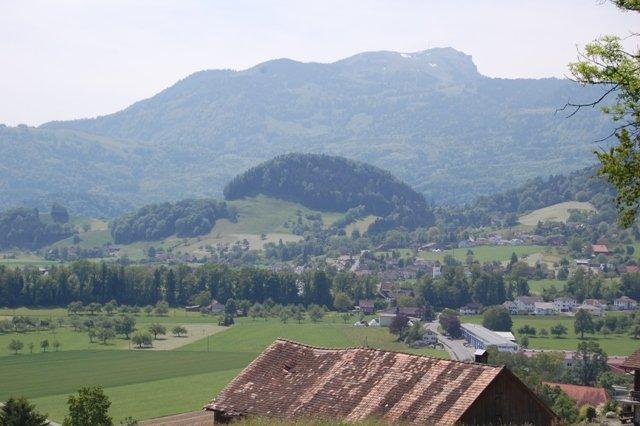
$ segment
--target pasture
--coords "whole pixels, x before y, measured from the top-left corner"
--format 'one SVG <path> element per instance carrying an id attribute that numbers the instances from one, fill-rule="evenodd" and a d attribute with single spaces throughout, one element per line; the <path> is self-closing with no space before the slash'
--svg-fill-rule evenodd
<path id="1" fill-rule="evenodd" d="M 596 211 L 595 207 L 591 203 L 585 202 L 570 201 L 572 202 L 564 202 L 542 208 L 535 210 L 528 214 L 524 215 L 519 218 L 520 223 L 527 226 L 536 226 L 538 222 L 552 221 L 557 222 L 562 222 L 566 223 L 570 215 L 570 210 Z"/>
<path id="2" fill-rule="evenodd" d="M 8 333 L 0 336 L 0 375 L 3 379 L 3 385 L 0 389 L 0 400 L 12 395 L 25 395 L 55 421 L 62 421 L 66 413 L 66 400 L 70 393 L 85 385 L 102 385 L 112 401 L 111 412 L 116 423 L 127 416 L 142 419 L 196 410 L 211 399 L 245 366 L 278 337 L 286 338 L 324 347 L 349 347 L 366 345 L 376 348 L 410 352 L 447 358 L 446 351 L 430 349 L 412 349 L 396 341 L 386 328 L 358 328 L 351 326 L 356 317 L 350 318 L 346 325 L 339 315 L 331 313 L 317 323 L 306 320 L 299 324 L 291 319 L 286 324 L 275 318 L 262 319 L 238 318 L 236 324 L 220 332 L 172 350 L 129 350 L 128 341 L 121 338 L 115 339 L 108 345 L 90 344 L 86 333 L 72 331 L 67 326 L 56 329 L 55 336 L 62 344 L 59 352 L 40 353 L 39 348 L 31 355 L 26 347 L 17 355 L 10 355 L 6 347 L 12 338 L 25 339 L 31 334 L 36 341 L 43 338 L 53 339 L 51 332 Z M 169 330 L 172 324 L 213 325 L 217 318 L 175 309 L 163 317 L 139 315 L 136 320 L 140 329 L 153 322 L 164 323 Z M 65 309 L 21 309 L 0 309 L 0 316 L 25 315 L 51 319 L 67 317 Z"/>

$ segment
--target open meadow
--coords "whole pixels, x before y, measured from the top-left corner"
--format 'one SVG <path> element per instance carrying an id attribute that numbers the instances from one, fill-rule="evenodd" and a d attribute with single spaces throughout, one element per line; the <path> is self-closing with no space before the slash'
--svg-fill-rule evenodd
<path id="1" fill-rule="evenodd" d="M 538 222 L 552 221 L 557 222 L 562 222 L 566 223 L 570 215 L 571 210 L 578 210 L 591 212 L 596 210 L 592 204 L 587 202 L 570 201 L 556 204 L 532 211 L 531 213 L 524 215 L 519 218 L 520 223 L 527 226 L 536 226 Z"/>
<path id="2" fill-rule="evenodd" d="M 469 250 L 473 251 L 473 258 L 479 262 L 506 261 L 510 259 L 513 252 L 520 258 L 537 253 L 543 253 L 547 247 L 534 245 L 523 245 L 521 246 L 479 246 L 468 248 L 459 248 L 438 252 L 424 251 L 419 253 L 420 257 L 427 260 L 437 260 L 442 262 L 445 256 L 449 255 L 460 261 L 465 261 Z"/>
<path id="3" fill-rule="evenodd" d="M 212 398 L 243 368 L 279 336 L 313 345 L 329 347 L 350 347 L 367 345 L 371 347 L 410 352 L 447 358 L 446 351 L 430 349 L 411 349 L 395 340 L 386 328 L 358 328 L 351 326 L 356 318 L 350 318 L 346 325 L 338 314 L 328 314 L 316 324 L 307 319 L 300 324 L 290 320 L 286 324 L 275 318 L 261 319 L 237 318 L 235 325 L 171 350 L 130 349 L 129 341 L 122 338 L 113 339 L 106 345 L 90 343 L 86 332 L 75 332 L 69 327 L 66 309 L 30 309 L 0 309 L 0 319 L 18 315 L 36 316 L 54 321 L 63 317 L 67 323 L 52 333 L 48 331 L 0 334 L 0 376 L 4 379 L 0 390 L 0 400 L 13 395 L 25 395 L 55 421 L 61 422 L 66 413 L 68 395 L 84 385 L 102 385 L 112 402 L 111 412 L 116 423 L 127 416 L 143 419 L 199 409 Z M 165 324 L 170 331 L 172 325 L 180 324 L 196 326 L 216 327 L 217 318 L 175 309 L 165 317 L 137 315 L 137 328 L 142 329 L 155 322 Z M 58 352 L 51 348 L 45 353 L 41 352 L 37 343 L 44 338 L 62 343 Z M 11 339 L 23 340 L 26 347 L 15 356 L 6 348 Z M 35 343 L 34 354 L 29 353 L 27 345 L 30 340 Z"/>

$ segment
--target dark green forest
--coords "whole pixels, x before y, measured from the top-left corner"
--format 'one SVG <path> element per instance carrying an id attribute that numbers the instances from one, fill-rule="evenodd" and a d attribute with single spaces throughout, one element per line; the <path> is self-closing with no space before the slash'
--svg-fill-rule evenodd
<path id="1" fill-rule="evenodd" d="M 235 220 L 235 213 L 229 209 L 226 203 L 210 199 L 201 199 L 197 200 L 189 199 L 174 203 L 167 203 L 147 205 L 132 213 L 127 214 L 113 220 L 109 225 L 111 234 L 115 244 L 126 244 L 137 241 L 149 241 L 161 239 L 174 234 L 180 237 L 191 237 L 208 233 L 215 224 L 216 220 L 223 218 Z"/>
<path id="2" fill-rule="evenodd" d="M 68 219 L 68 213 L 65 220 L 66 209 L 56 205 L 55 210 L 58 221 L 46 222 L 41 219 L 38 209 L 24 208 L 18 208 L 10 209 L 0 213 L 0 248 L 10 248 L 15 247 L 27 249 L 36 249 L 68 237 L 73 233 L 72 227 L 65 223 Z"/>
<path id="3" fill-rule="evenodd" d="M 260 194 L 298 203 L 310 208 L 323 211 L 350 211 L 352 219 L 357 219 L 356 215 L 375 215 L 381 218 L 372 225 L 373 231 L 385 230 L 401 226 L 411 229 L 421 226 L 428 226 L 433 223 L 433 215 L 423 196 L 387 172 L 374 166 L 340 157 L 316 154 L 287 154 L 275 158 L 250 169 L 229 182 L 224 189 L 224 195 L 227 200 L 233 200 Z"/>

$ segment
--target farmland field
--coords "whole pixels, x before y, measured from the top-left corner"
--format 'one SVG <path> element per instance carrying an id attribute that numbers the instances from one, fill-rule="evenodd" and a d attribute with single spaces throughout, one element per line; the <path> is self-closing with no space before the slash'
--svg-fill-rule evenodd
<path id="1" fill-rule="evenodd" d="M 451 255 L 458 260 L 463 261 L 466 259 L 468 250 L 472 250 L 474 259 L 480 262 L 501 261 L 505 261 L 510 259 L 512 253 L 516 253 L 519 258 L 536 253 L 543 253 L 547 247 L 534 245 L 524 245 L 520 246 L 480 246 L 468 248 L 458 248 L 451 250 L 436 252 L 420 252 L 419 257 L 429 260 L 437 260 L 442 261 L 445 255 Z"/>
<path id="2" fill-rule="evenodd" d="M 550 327 L 560 323 L 567 327 L 568 334 L 562 338 L 533 336 L 535 337 L 529 337 L 529 347 L 533 349 L 574 350 L 581 341 L 574 331 L 573 325 L 574 321 L 573 317 L 563 316 L 537 316 L 516 315 L 512 317 L 514 334 L 518 339 L 522 336 L 516 331 L 525 324 L 535 327 L 538 332 L 542 329 L 546 329 L 548 331 Z M 640 340 L 636 340 L 632 338 L 627 334 L 612 334 L 606 335 L 599 333 L 594 334 L 585 334 L 585 340 L 589 340 L 597 342 L 608 355 L 629 355 L 638 348 L 640 347 Z M 462 316 L 460 321 L 482 324 L 482 316 Z"/>
<path id="3" fill-rule="evenodd" d="M 108 345 L 90 344 L 86 333 L 72 331 L 67 326 L 57 329 L 54 337 L 50 332 L 9 333 L 0 335 L 0 377 L 4 378 L 0 390 L 0 399 L 5 399 L 10 395 L 25 395 L 55 421 L 61 421 L 66 413 L 66 400 L 69 394 L 84 385 L 101 384 L 112 401 L 111 413 L 116 423 L 127 416 L 142 419 L 199 409 L 212 398 L 245 366 L 278 337 L 282 337 L 318 346 L 337 347 L 367 346 L 443 357 L 447 357 L 446 351 L 430 349 L 409 349 L 406 345 L 396 342 L 386 328 L 355 328 L 350 324 L 356 320 L 351 317 L 346 325 L 337 314 L 329 314 L 319 323 L 290 321 L 286 324 L 275 318 L 263 319 L 238 318 L 236 325 L 211 336 L 173 350 L 158 351 L 144 350 L 127 350 L 129 342 L 118 337 Z M 176 309 L 163 317 L 141 315 L 137 317 L 138 327 L 143 328 L 151 322 L 165 323 L 169 328 L 172 324 L 211 324 L 217 319 Z M 59 340 L 62 344 L 59 352 L 40 353 L 37 349 L 31 355 L 26 347 L 17 355 L 10 355 L 6 345 L 13 338 L 37 342 L 43 338 Z M 65 309 L 22 309 L 0 309 L 0 316 L 26 315 L 54 319 L 67 316 Z"/>
<path id="4" fill-rule="evenodd" d="M 559 222 L 566 222 L 570 215 L 570 210 L 576 210 L 595 211 L 595 207 L 591 203 L 572 201 L 570 202 L 566 202 L 560 203 L 539 209 L 535 210 L 528 214 L 520 217 L 519 222 L 528 226 L 536 226 L 538 222 L 552 221 Z"/>

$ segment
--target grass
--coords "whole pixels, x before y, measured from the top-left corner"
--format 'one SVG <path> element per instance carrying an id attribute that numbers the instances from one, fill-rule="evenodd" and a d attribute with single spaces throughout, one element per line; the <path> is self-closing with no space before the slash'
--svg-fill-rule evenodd
<path id="1" fill-rule="evenodd" d="M 124 351 L 69 351 L 64 352 L 0 358 L 0 375 L 3 379 L 3 385 L 0 390 L 0 398 L 4 400 L 11 395 L 27 395 L 37 405 L 38 409 L 48 413 L 53 420 L 61 421 L 66 413 L 66 398 L 81 386 L 102 385 L 112 401 L 111 415 L 116 419 L 132 416 L 139 419 L 199 409 L 210 399 L 255 356 L 251 353 L 222 352 L 218 353 L 168 351 L 164 352 Z"/>
<path id="2" fill-rule="evenodd" d="M 595 207 L 591 204 L 587 202 L 582 202 L 572 201 L 560 203 L 539 209 L 535 210 L 528 214 L 520 217 L 519 222 L 524 225 L 529 226 L 536 226 L 538 222 L 552 221 L 559 222 L 566 222 L 570 215 L 570 210 L 577 210 L 596 211 Z"/>
<path id="3" fill-rule="evenodd" d="M 292 320 L 285 324 L 276 318 L 263 319 L 237 318 L 237 325 L 232 327 L 225 331 L 212 336 L 208 342 L 204 339 L 177 349 L 182 351 L 197 350 L 205 350 L 208 343 L 215 351 L 249 352 L 259 353 L 276 339 L 280 337 L 322 347 L 353 347 L 366 345 L 377 348 L 441 357 L 447 357 L 446 352 L 441 350 L 427 349 L 409 349 L 405 344 L 394 341 L 394 337 L 389 332 L 387 328 L 361 328 L 352 326 L 355 318 L 350 319 L 346 325 L 336 314 L 326 316 L 322 322 L 316 323 L 304 322 L 300 324 Z"/>
<path id="4" fill-rule="evenodd" d="M 76 333 L 64 327 L 56 331 L 56 337 L 62 344 L 61 351 L 29 354 L 26 348 L 20 355 L 7 355 L 8 350 L 0 353 L 0 375 L 3 384 L 0 388 L 0 401 L 11 395 L 25 395 L 55 421 L 61 421 L 66 413 L 66 400 L 69 394 L 86 385 L 102 385 L 112 402 L 111 413 L 116 422 L 127 416 L 143 419 L 196 410 L 213 397 L 245 366 L 278 337 L 282 337 L 322 347 L 349 347 L 367 345 L 372 347 L 448 358 L 445 351 L 430 349 L 412 349 L 396 341 L 386 328 L 358 328 L 351 326 L 355 319 L 351 317 L 346 325 L 336 313 L 329 313 L 320 323 L 290 321 L 286 325 L 276 318 L 262 319 L 238 318 L 235 325 L 222 332 L 171 351 L 152 351 L 126 350 L 128 342 L 120 338 L 112 346 L 90 345 L 86 333 Z M 167 317 L 138 316 L 138 325 L 143 326 L 151 322 L 172 323 L 198 323 L 215 321 L 216 319 L 174 309 Z M 66 317 L 66 309 L 33 309 L 21 308 L 0 310 L 0 315 L 26 315 L 51 318 Z M 14 332 L 0 336 L 0 345 L 4 351 Z M 51 341 L 48 332 L 31 333 L 36 340 L 46 336 Z"/>
<path id="5" fill-rule="evenodd" d="M 533 336 L 535 337 L 529 337 L 529 347 L 533 349 L 566 350 L 575 350 L 578 345 L 582 340 L 574 332 L 574 321 L 573 317 L 561 316 L 535 316 L 518 315 L 512 316 L 513 324 L 512 330 L 517 338 L 521 337 L 517 330 L 525 324 L 535 327 L 538 332 L 542 329 L 549 331 L 549 328 L 559 323 L 563 324 L 568 330 L 568 334 L 562 338 Z M 592 335 L 585 333 L 585 340 L 591 340 L 597 342 L 608 355 L 629 355 L 640 347 L 640 340 L 636 340 L 625 334 L 613 334 L 605 335 L 597 333 Z M 465 316 L 460 318 L 462 322 L 482 323 L 482 316 Z"/>
<path id="6" fill-rule="evenodd" d="M 353 231 L 357 229 L 361 235 L 365 233 L 370 225 L 379 217 L 372 215 L 371 214 L 350 224 L 345 227 L 346 235 L 351 235 Z"/>
<path id="7" fill-rule="evenodd" d="M 458 260 L 463 261 L 466 259 L 468 250 L 472 250 L 474 259 L 480 262 L 501 261 L 508 261 L 511 257 L 512 253 L 516 253 L 518 258 L 537 253 L 542 253 L 546 248 L 545 246 L 529 245 L 524 245 L 520 246 L 479 246 L 470 248 L 460 248 L 439 252 L 420 252 L 419 256 L 428 260 L 436 260 L 443 261 L 445 255 L 451 255 Z"/>
<path id="8" fill-rule="evenodd" d="M 554 285 L 558 291 L 562 292 L 566 283 L 566 281 L 559 280 L 555 279 L 543 279 L 539 280 L 528 280 L 529 289 L 531 293 L 537 295 L 541 295 L 544 289 L 547 289 Z"/>

